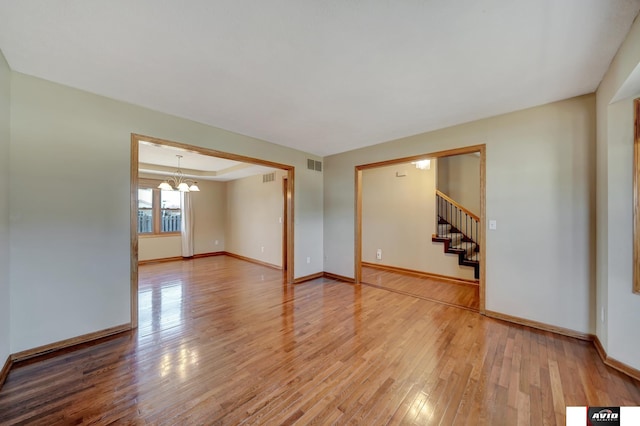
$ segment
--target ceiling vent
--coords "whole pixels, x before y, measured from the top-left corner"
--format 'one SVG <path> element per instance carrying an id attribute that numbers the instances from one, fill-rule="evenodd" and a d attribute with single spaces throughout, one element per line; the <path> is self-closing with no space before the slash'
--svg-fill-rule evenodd
<path id="1" fill-rule="evenodd" d="M 261 177 L 263 177 L 263 183 L 266 183 L 275 181 L 275 172 L 270 172 L 272 173 L 265 174 Z"/>
<path id="2" fill-rule="evenodd" d="M 309 170 L 313 170 L 321 172 L 322 170 L 322 162 L 320 161 L 315 160 L 311 159 L 307 159 L 307 167 Z"/>

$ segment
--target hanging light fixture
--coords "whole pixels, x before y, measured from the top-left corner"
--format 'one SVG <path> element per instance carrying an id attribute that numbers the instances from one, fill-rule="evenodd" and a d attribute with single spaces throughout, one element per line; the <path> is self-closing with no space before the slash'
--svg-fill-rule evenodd
<path id="1" fill-rule="evenodd" d="M 174 174 L 174 175 L 167 178 L 158 186 L 159 189 L 166 190 L 177 190 L 181 192 L 197 192 L 201 190 L 198 187 L 196 182 L 190 179 L 185 179 L 184 174 L 180 168 L 180 159 L 184 156 L 180 155 L 176 155 L 178 162 L 178 168 Z"/>

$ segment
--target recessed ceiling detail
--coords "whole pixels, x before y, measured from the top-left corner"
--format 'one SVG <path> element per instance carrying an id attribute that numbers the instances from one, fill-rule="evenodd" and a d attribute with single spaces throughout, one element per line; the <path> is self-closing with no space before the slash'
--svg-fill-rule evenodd
<path id="1" fill-rule="evenodd" d="M 156 144 L 140 141 L 139 146 L 139 172 L 156 175 L 160 179 L 175 172 L 176 154 L 181 155 L 181 170 L 184 176 L 196 180 L 228 181 L 271 172 L 275 169 L 264 166 L 209 156 L 175 147 Z"/>

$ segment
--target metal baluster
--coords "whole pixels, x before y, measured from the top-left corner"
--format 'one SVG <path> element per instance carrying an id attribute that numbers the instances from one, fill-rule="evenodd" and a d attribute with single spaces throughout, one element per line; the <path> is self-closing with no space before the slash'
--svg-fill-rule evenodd
<path id="1" fill-rule="evenodd" d="M 474 260 L 477 260 L 476 256 L 477 252 L 478 243 L 477 236 L 477 225 L 475 219 L 473 219 L 472 224 L 472 233 L 474 237 L 474 241 L 476 245 L 476 246 L 474 249 L 473 256 Z"/>
<path id="2" fill-rule="evenodd" d="M 476 242 L 478 245 L 478 250 L 479 248 L 479 242 L 480 236 L 479 231 L 480 231 L 479 227 L 479 223 L 477 221 L 475 224 Z M 478 251 L 475 253 L 479 253 Z M 478 261 L 478 258 L 477 259 Z"/>
<path id="3" fill-rule="evenodd" d="M 459 233 L 462 233 L 461 218 L 461 210 L 456 207 L 457 217 L 457 226 Z M 464 237 L 461 237 L 461 239 L 459 243 L 458 244 L 460 248 L 463 244 L 462 238 Z"/>
<path id="4" fill-rule="evenodd" d="M 468 230 L 468 221 L 469 217 L 465 212 L 465 235 L 469 235 Z M 468 257 L 468 253 L 469 243 L 468 238 L 466 239 L 465 250 L 465 258 Z"/>
<path id="5" fill-rule="evenodd" d="M 438 236 L 440 236 L 440 230 L 439 226 L 440 218 L 440 199 L 439 195 L 437 195 L 436 204 L 436 209 L 437 213 L 436 218 L 436 231 Z"/>
<path id="6" fill-rule="evenodd" d="M 440 230 L 439 226 L 440 208 L 440 204 L 439 197 L 436 193 L 436 225 L 437 235 L 440 236 L 440 234 L 439 230 Z"/>
<path id="7" fill-rule="evenodd" d="M 472 256 L 471 256 L 474 261 L 476 260 L 475 257 L 476 249 L 477 245 L 477 241 L 474 238 L 475 219 L 471 218 L 470 217 L 471 223 L 470 222 L 471 228 L 471 232 L 473 243 L 475 243 L 476 245 L 476 247 L 472 247 Z"/>

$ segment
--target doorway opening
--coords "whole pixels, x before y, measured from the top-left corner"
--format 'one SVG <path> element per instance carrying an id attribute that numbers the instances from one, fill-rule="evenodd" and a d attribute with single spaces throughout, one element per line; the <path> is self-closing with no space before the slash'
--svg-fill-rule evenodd
<path id="1" fill-rule="evenodd" d="M 477 244 L 469 242 L 466 235 L 457 234 L 465 249 L 472 250 L 473 259 L 477 259 L 478 277 L 473 277 L 474 270 L 466 265 L 458 267 L 458 259 L 465 260 L 459 264 L 470 262 L 471 256 L 460 250 L 460 257 L 449 252 L 443 254 L 442 245 L 436 243 L 436 239 L 444 219 L 438 210 L 438 199 L 437 176 L 431 176 L 430 186 L 420 182 L 415 188 L 400 183 L 409 183 L 411 176 L 424 181 L 418 174 L 428 167 L 428 160 L 437 165 L 438 161 L 457 156 L 473 157 L 479 165 L 479 203 L 477 229 L 480 235 L 485 228 L 486 144 L 450 150 L 435 152 L 356 166 L 355 171 L 356 200 L 355 271 L 354 275 L 357 283 L 363 282 L 363 267 L 367 267 L 367 277 L 371 275 L 369 270 L 371 265 L 386 272 L 427 276 L 462 283 L 467 282 L 476 286 L 477 296 L 468 306 L 482 313 L 485 311 L 486 242 L 483 234 Z M 446 256 L 455 257 L 456 268 L 469 268 L 464 272 L 472 275 L 465 278 L 464 274 L 459 278 L 444 272 L 436 273 L 423 267 L 385 265 L 385 261 L 393 263 L 393 256 L 400 257 L 405 261 L 407 257 L 415 256 L 419 248 L 435 249 L 436 244 L 440 252 L 440 259 Z M 390 253 L 371 243 L 371 235 L 363 235 L 364 225 L 381 233 L 378 237 L 398 240 L 399 244 Z M 403 223 L 396 228 L 390 226 L 384 227 L 390 218 L 397 214 L 400 208 L 409 210 L 409 216 L 414 215 L 413 219 L 403 219 Z M 381 211 L 386 209 L 387 213 L 382 213 L 372 206 L 371 199 L 380 198 L 384 185 L 389 185 L 391 195 L 399 200 L 377 200 Z M 423 226 L 421 230 L 412 228 L 406 229 L 411 220 Z M 363 203 L 363 191 L 365 179 L 368 185 L 376 185 L 373 189 L 369 186 Z M 362 217 L 366 205 L 369 213 L 376 209 L 375 214 Z M 401 199 L 411 200 L 411 205 L 404 205 Z M 406 257 L 398 252 L 407 249 Z M 430 169 L 431 175 L 436 175 L 436 170 Z M 423 210 L 427 213 L 421 216 L 419 209 Z M 404 190 L 403 196 L 397 195 Z M 362 254 L 366 248 L 366 256 Z M 400 232 L 407 234 L 403 237 Z M 412 246 L 417 249 L 412 251 Z M 405 246 L 399 247 L 406 242 Z"/>
<path id="2" fill-rule="evenodd" d="M 249 166 L 259 166 L 281 171 L 280 175 L 284 174 L 282 182 L 282 191 L 284 200 L 282 216 L 280 220 L 282 229 L 282 258 L 281 263 L 284 282 L 289 283 L 293 282 L 294 266 L 294 229 L 293 225 L 294 211 L 294 170 L 293 166 L 235 154 L 228 153 L 211 149 L 137 134 L 131 134 L 131 178 L 130 183 L 131 195 L 130 200 L 131 226 L 130 230 L 131 244 L 131 328 L 138 328 L 138 275 L 139 253 L 139 214 L 138 191 L 140 183 L 140 168 L 139 153 L 141 144 L 150 144 L 190 153 L 243 163 Z"/>

